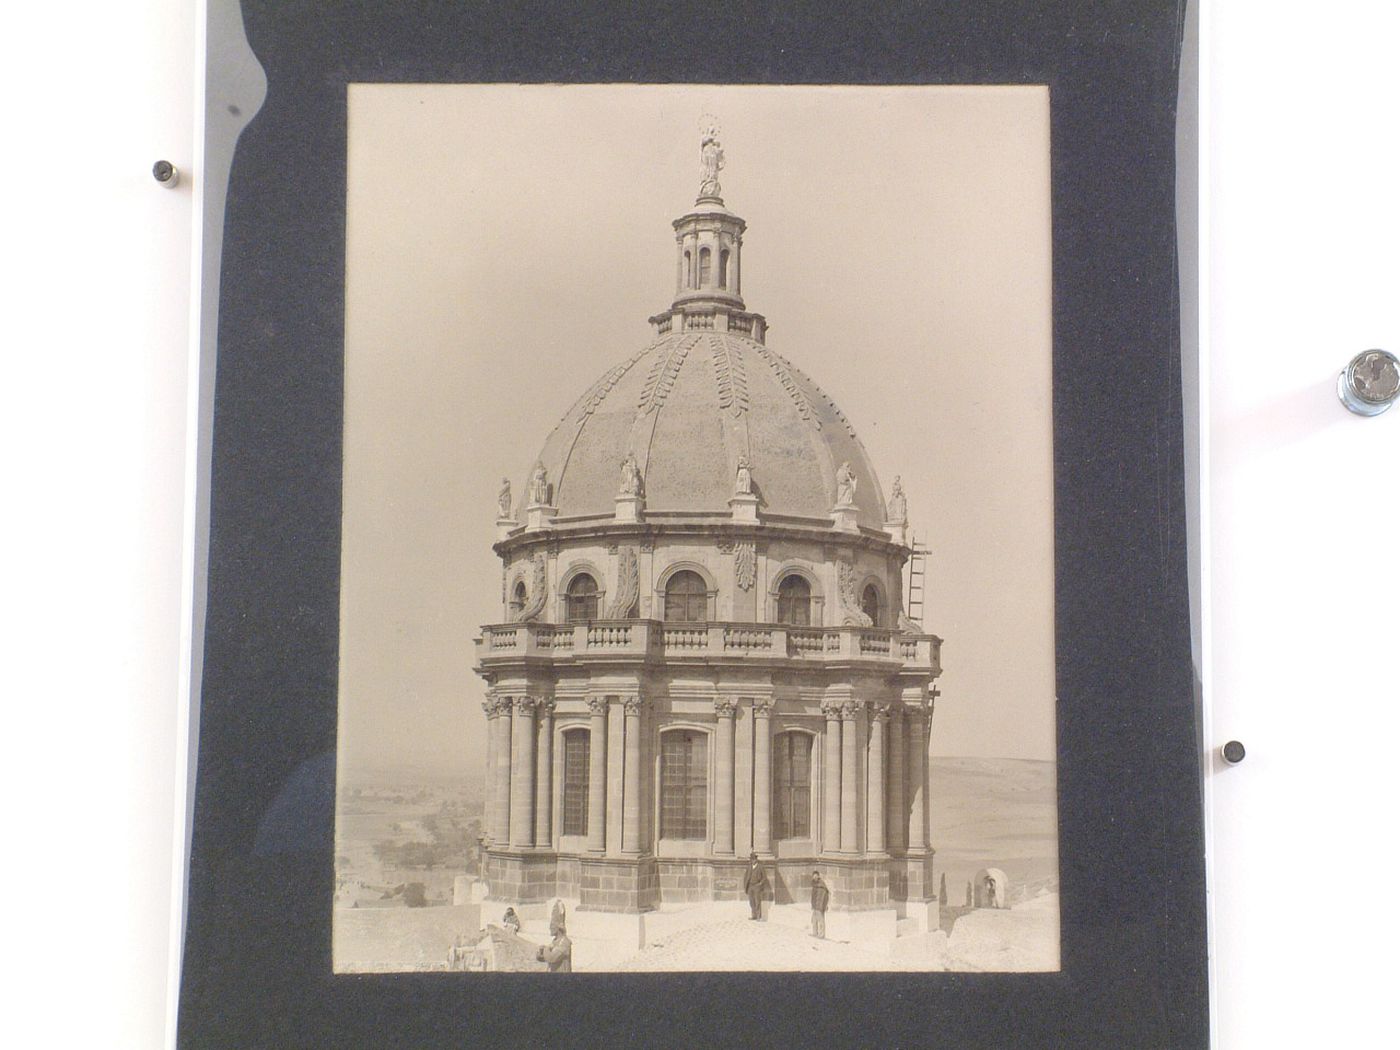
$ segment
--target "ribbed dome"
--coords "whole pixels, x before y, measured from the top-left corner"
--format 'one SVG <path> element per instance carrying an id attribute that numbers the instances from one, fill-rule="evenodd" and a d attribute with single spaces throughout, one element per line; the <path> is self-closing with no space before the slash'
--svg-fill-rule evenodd
<path id="1" fill-rule="evenodd" d="M 837 495 L 836 471 L 847 461 L 857 480 L 855 500 L 860 525 L 883 528 L 885 502 L 869 458 L 846 418 L 816 384 L 768 347 L 738 333 L 701 330 L 667 334 L 602 376 L 564 416 L 540 452 L 560 518 L 613 515 L 622 462 L 630 451 L 644 476 L 645 514 L 728 514 L 739 458 L 747 456 L 762 516 L 793 516 L 829 523 Z M 520 485 L 517 516 L 523 521 L 525 484 Z"/>

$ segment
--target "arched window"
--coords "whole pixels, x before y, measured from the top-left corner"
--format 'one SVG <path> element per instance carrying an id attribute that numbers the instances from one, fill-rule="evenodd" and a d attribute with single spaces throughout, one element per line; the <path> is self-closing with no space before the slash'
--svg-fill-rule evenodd
<path id="1" fill-rule="evenodd" d="M 569 582 L 567 589 L 567 621 L 578 622 L 596 619 L 598 615 L 598 589 L 595 579 L 588 573 L 580 573 Z"/>
<path id="2" fill-rule="evenodd" d="M 777 622 L 781 624 L 801 626 L 808 626 L 811 621 L 810 609 L 811 601 L 809 584 L 802 576 L 791 574 L 782 579 L 778 587 L 777 608 Z"/>
<path id="3" fill-rule="evenodd" d="M 804 732 L 785 732 L 775 736 L 773 760 L 774 790 L 773 833 L 775 838 L 807 838 L 811 836 L 811 759 L 812 737 Z"/>
<path id="4" fill-rule="evenodd" d="M 684 258 L 684 286 L 688 288 L 692 287 L 692 259 L 690 251 L 686 250 L 683 254 Z"/>
<path id="5" fill-rule="evenodd" d="M 707 588 L 704 580 L 697 572 L 682 570 L 672 575 L 666 584 L 664 617 L 666 621 L 703 622 L 708 618 Z"/>
<path id="6" fill-rule="evenodd" d="M 730 252 L 727 250 L 722 250 L 720 254 L 719 279 L 718 283 L 720 288 L 727 288 L 727 274 L 729 263 Z"/>
<path id="7" fill-rule="evenodd" d="M 660 837 L 668 839 L 705 839 L 707 832 L 707 739 L 705 734 L 697 731 L 675 730 L 661 734 L 660 823 Z"/>
<path id="8" fill-rule="evenodd" d="M 589 730 L 582 728 L 566 730 L 562 735 L 563 751 L 562 807 L 561 834 L 582 836 L 588 834 L 588 810 L 587 801 L 589 782 L 590 743 Z"/>
<path id="9" fill-rule="evenodd" d="M 861 609 L 870 619 L 873 626 L 882 626 L 881 603 L 878 588 L 873 584 L 868 584 L 863 590 L 861 598 Z"/>
<path id="10" fill-rule="evenodd" d="M 511 594 L 510 605 L 511 618 L 516 620 L 523 612 L 526 604 L 527 590 L 524 580 L 519 580 L 515 585 Z"/>
<path id="11" fill-rule="evenodd" d="M 699 255 L 699 285 L 702 287 L 708 287 L 710 282 L 711 274 L 711 250 L 707 247 L 701 247 Z"/>

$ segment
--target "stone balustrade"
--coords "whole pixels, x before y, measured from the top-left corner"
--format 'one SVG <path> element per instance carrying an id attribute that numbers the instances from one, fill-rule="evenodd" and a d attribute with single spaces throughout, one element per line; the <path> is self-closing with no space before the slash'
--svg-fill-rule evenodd
<path id="1" fill-rule="evenodd" d="M 805 664 L 858 661 L 896 663 L 912 669 L 939 671 L 940 639 L 931 635 L 907 635 L 891 629 L 851 627 L 808 627 L 747 623 L 681 623 L 636 619 L 563 624 L 528 622 L 485 626 L 476 644 L 478 664 L 487 665 L 533 658 L 576 660 L 594 658 L 666 659 L 695 657 L 762 661 L 780 659 Z"/>

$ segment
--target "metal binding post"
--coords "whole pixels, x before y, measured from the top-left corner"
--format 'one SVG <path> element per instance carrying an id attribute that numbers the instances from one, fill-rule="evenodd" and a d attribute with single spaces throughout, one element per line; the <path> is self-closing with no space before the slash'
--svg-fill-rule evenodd
<path id="1" fill-rule="evenodd" d="M 1361 416 L 1376 416 L 1388 410 L 1400 397 L 1400 360 L 1386 350 L 1372 349 L 1356 355 L 1338 378 L 1338 396 L 1347 409 Z"/>

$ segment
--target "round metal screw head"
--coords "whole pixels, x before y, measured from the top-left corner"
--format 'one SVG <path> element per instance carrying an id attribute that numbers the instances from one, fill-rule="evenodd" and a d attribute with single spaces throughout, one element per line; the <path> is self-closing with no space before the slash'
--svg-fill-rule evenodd
<path id="1" fill-rule="evenodd" d="M 1386 350 L 1372 349 L 1356 355 L 1338 378 L 1338 395 L 1344 405 L 1354 413 L 1365 416 L 1379 415 L 1389 409 L 1400 397 L 1400 360 Z"/>
<path id="2" fill-rule="evenodd" d="M 1237 740 L 1232 740 L 1223 745 L 1221 752 L 1222 757 L 1228 764 L 1235 765 L 1240 763 L 1244 758 L 1246 753 L 1243 744 Z"/>
<path id="3" fill-rule="evenodd" d="M 160 159 L 153 164 L 152 173 L 156 181 L 165 188 L 171 188 L 178 184 L 179 178 L 179 169 L 168 160 Z"/>

